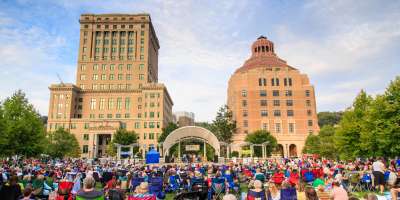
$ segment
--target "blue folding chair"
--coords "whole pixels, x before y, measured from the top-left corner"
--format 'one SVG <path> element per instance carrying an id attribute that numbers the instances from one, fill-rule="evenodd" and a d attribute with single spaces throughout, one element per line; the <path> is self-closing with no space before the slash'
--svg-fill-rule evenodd
<path id="1" fill-rule="evenodd" d="M 208 198 L 209 200 L 214 199 L 221 199 L 222 195 L 223 194 L 225 193 L 225 189 L 226 187 L 225 182 L 225 178 L 223 177 L 216 177 L 212 179 L 211 187 L 208 194 Z"/>
<path id="2" fill-rule="evenodd" d="M 163 191 L 163 178 L 161 177 L 149 177 L 149 182 L 148 180 L 149 186 L 149 193 L 152 194 L 156 195 L 158 199 L 164 199 L 165 197 L 165 193 Z"/>
<path id="3" fill-rule="evenodd" d="M 175 192 L 179 190 L 181 182 L 179 176 L 177 175 L 173 175 L 169 177 L 168 182 L 167 189 L 166 187 L 166 192 Z"/>
<path id="4" fill-rule="evenodd" d="M 131 182 L 132 188 L 131 187 L 132 191 L 135 191 L 136 187 L 140 185 L 141 183 L 145 181 L 146 180 L 142 177 L 133 177 Z"/>

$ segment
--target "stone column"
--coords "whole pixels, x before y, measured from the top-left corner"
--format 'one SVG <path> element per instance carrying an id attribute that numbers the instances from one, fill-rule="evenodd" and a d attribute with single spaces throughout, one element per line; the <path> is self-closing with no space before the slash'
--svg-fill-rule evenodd
<path id="1" fill-rule="evenodd" d="M 181 160 L 181 140 L 179 140 L 178 151 L 178 160 Z"/>
<path id="2" fill-rule="evenodd" d="M 206 143 L 204 139 L 203 142 L 204 146 L 203 151 L 203 155 L 204 161 L 207 161 L 206 148 Z"/>

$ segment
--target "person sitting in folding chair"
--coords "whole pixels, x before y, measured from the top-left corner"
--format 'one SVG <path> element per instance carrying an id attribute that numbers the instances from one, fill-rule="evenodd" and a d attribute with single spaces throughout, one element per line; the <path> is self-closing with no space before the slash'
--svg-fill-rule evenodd
<path id="1" fill-rule="evenodd" d="M 179 176 L 178 176 L 174 170 L 171 170 L 171 174 L 168 179 L 168 184 L 166 190 L 166 192 L 174 192 L 178 191 L 181 185 L 181 181 Z"/>
<path id="2" fill-rule="evenodd" d="M 222 177 L 221 172 L 217 172 L 216 177 L 211 179 L 211 186 L 208 193 L 208 198 L 209 200 L 214 199 L 221 199 L 221 196 L 224 192 L 225 194 L 226 186 L 226 181 L 224 177 Z"/>
<path id="3" fill-rule="evenodd" d="M 262 182 L 259 180 L 255 180 L 253 184 L 254 188 L 255 189 L 249 189 L 249 190 L 247 194 L 247 200 L 266 200 L 267 198 L 266 193 L 264 189 L 262 189 Z"/>
<path id="4" fill-rule="evenodd" d="M 149 192 L 152 194 L 157 195 L 155 196 L 159 199 L 164 199 L 165 197 L 165 193 L 163 191 L 163 178 L 154 174 L 150 177 L 149 178 Z"/>

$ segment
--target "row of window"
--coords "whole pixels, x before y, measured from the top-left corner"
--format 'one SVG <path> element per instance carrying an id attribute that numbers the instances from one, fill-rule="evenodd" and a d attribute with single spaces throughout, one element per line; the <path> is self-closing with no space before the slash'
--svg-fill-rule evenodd
<path id="1" fill-rule="evenodd" d="M 93 74 L 92 76 L 92 80 L 125 80 L 132 80 L 132 74 L 126 74 L 124 79 L 124 74 L 117 74 L 117 76 L 114 75 L 116 74 L 109 74 L 108 78 L 107 75 L 108 74 L 100 74 L 102 75 L 97 74 Z M 87 80 L 87 75 L 85 74 L 81 74 L 80 76 L 80 80 L 84 81 Z M 138 77 L 139 80 L 144 80 L 144 74 L 139 74 Z"/>
<path id="2" fill-rule="evenodd" d="M 134 38 L 135 36 L 135 32 L 133 31 L 95 31 L 95 36 L 98 37 L 102 36 L 107 37 L 111 36 L 114 37 L 118 37 L 116 36 L 123 37 L 128 36 L 130 38 Z M 143 31 L 140 31 L 140 35 L 143 36 L 145 35 L 145 31 L 141 30 Z M 84 36 L 87 36 L 88 32 L 86 31 L 84 31 Z"/>
<path id="3" fill-rule="evenodd" d="M 152 112 L 144 112 L 144 118 L 148 118 L 146 117 L 153 118 L 160 118 L 160 112 L 156 112 L 150 111 Z M 98 118 L 101 119 L 108 118 L 106 119 L 111 119 L 113 118 L 113 114 L 98 114 Z M 124 118 L 131 118 L 131 117 L 130 113 L 126 113 L 123 115 L 119 113 L 116 113 L 115 116 L 115 118 L 119 119 L 123 117 L 124 115 Z M 93 119 L 97 117 L 96 116 L 95 114 L 89 114 L 89 118 Z M 142 113 L 138 113 L 137 116 L 137 118 L 142 118 Z"/>
<path id="4" fill-rule="evenodd" d="M 103 24 L 98 24 L 97 23 L 96 28 L 100 29 L 101 28 L 110 29 L 108 28 L 116 29 L 120 28 L 124 29 L 126 28 L 133 29 L 134 27 L 134 25 L 130 24 L 132 25 L 124 25 L 126 24 L 118 25 L 113 25 L 111 26 L 107 24 L 101 25 Z M 84 23 L 83 28 L 89 28 L 89 25 Z M 146 26 L 143 24 L 142 23 L 141 28 L 143 28 Z M 84 34 L 87 34 L 87 31 L 84 31 Z M 108 20 L 107 17 L 106 20 Z"/>
<path id="5" fill-rule="evenodd" d="M 96 56 L 92 59 L 95 61 L 99 61 L 101 60 L 105 61 L 109 60 L 114 61 L 118 60 L 122 61 L 120 60 L 124 60 L 126 59 L 130 61 L 134 61 L 135 59 L 135 57 L 133 56 L 126 56 L 128 57 L 120 56 L 112 56 L 111 55 L 110 60 L 108 56 Z M 88 57 L 85 55 L 83 55 L 82 58 L 83 61 L 88 61 Z M 140 61 L 144 61 L 144 55 L 140 55 Z"/>
<path id="6" fill-rule="evenodd" d="M 54 123 L 54 130 L 56 130 L 59 128 L 63 128 L 76 129 L 77 127 L 75 123 L 71 123 L 69 126 L 63 123 Z M 148 128 L 152 129 L 157 128 L 161 128 L 160 122 L 143 122 L 143 128 Z M 134 124 L 134 128 L 136 129 L 140 129 L 141 127 L 141 122 L 135 122 Z M 84 129 L 89 129 L 90 126 L 89 123 L 85 123 L 84 125 Z M 51 123 L 49 123 L 49 129 L 52 130 L 53 130 L 53 124 Z M 124 123 L 122 123 L 121 128 L 126 128 L 126 124 Z M 112 118 L 112 114 L 107 114 L 107 117 Z M 128 113 L 124 115 L 126 116 L 130 116 L 129 115 Z M 121 114 L 115 114 L 117 115 L 121 116 Z M 84 136 L 84 140 L 85 138 L 87 136 Z M 130 117 L 126 117 L 128 118 Z M 88 138 L 87 139 L 88 141 Z"/>
<path id="7" fill-rule="evenodd" d="M 295 123 L 288 123 L 288 127 L 289 133 L 294 133 L 295 129 Z M 281 123 L 275 123 L 275 129 L 274 129 L 276 133 L 281 133 Z M 272 131 L 269 128 L 267 123 L 263 123 L 261 128 L 264 130 L 267 130 Z M 313 121 L 308 119 L 307 124 L 309 127 L 313 126 Z M 249 121 L 245 120 L 243 122 L 243 127 L 247 128 L 248 126 L 248 122 Z"/>
<path id="8" fill-rule="evenodd" d="M 279 80 L 281 79 L 277 78 L 271 78 L 271 86 L 280 86 L 280 82 Z M 267 79 L 265 78 L 259 78 L 258 81 L 259 86 L 267 86 Z M 284 86 L 292 86 L 293 82 L 292 84 L 292 79 L 290 78 L 284 78 Z"/>
<path id="9" fill-rule="evenodd" d="M 262 106 L 263 107 L 268 105 L 267 100 L 263 99 L 261 100 L 260 101 L 260 106 Z M 273 106 L 280 106 L 281 104 L 281 100 L 273 100 Z M 294 103 L 293 100 L 286 100 L 286 106 L 293 106 Z M 242 100 L 242 107 L 247 107 L 248 103 L 248 101 L 246 100 Z M 309 107 L 311 106 L 311 100 L 306 100 L 306 106 Z"/>
<path id="10" fill-rule="evenodd" d="M 276 117 L 280 117 L 281 115 L 281 110 L 274 110 L 273 112 L 273 116 Z M 260 116 L 263 117 L 267 117 L 268 115 L 268 111 L 266 110 L 261 110 L 260 112 Z M 292 110 L 287 110 L 286 113 L 288 117 L 293 117 L 294 115 L 294 111 Z M 247 110 L 243 110 L 242 112 L 242 116 L 244 117 L 248 117 L 248 112 Z M 307 110 L 307 116 L 312 116 L 312 112 L 311 110 Z"/>
<path id="11" fill-rule="evenodd" d="M 259 90 L 259 96 L 262 97 L 266 97 L 267 95 L 267 90 Z M 272 96 L 276 97 L 280 96 L 280 91 L 278 90 L 272 90 Z M 293 96 L 293 91 L 291 90 L 285 90 L 284 93 L 285 96 Z M 241 92 L 241 96 L 243 97 L 247 97 L 248 95 L 248 94 L 247 90 L 242 90 Z M 310 91 L 308 90 L 306 90 L 305 93 L 304 93 L 306 97 L 309 97 L 310 95 Z"/>

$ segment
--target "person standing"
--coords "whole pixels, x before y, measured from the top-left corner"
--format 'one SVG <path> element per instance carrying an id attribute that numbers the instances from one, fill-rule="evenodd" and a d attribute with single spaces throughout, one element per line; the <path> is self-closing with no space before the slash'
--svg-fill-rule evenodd
<path id="1" fill-rule="evenodd" d="M 335 181 L 334 181 L 332 185 L 333 185 L 333 187 L 331 195 L 331 199 L 336 200 L 347 200 L 349 199 L 346 190 L 341 187 L 339 182 Z"/>
<path id="2" fill-rule="evenodd" d="M 372 167 L 373 174 L 375 183 L 375 187 L 379 186 L 380 192 L 382 195 L 384 191 L 384 176 L 385 166 L 382 161 L 384 159 L 380 158 L 373 162 Z"/>

